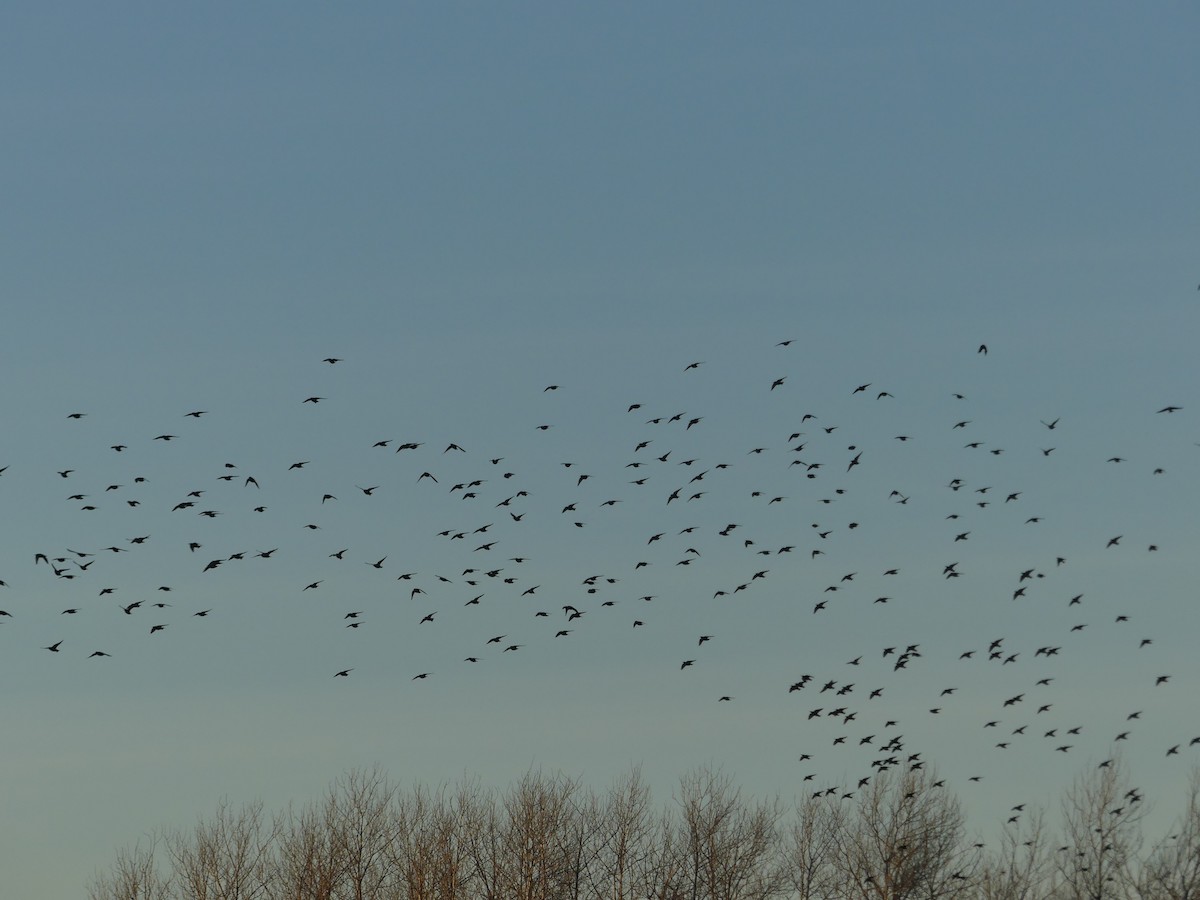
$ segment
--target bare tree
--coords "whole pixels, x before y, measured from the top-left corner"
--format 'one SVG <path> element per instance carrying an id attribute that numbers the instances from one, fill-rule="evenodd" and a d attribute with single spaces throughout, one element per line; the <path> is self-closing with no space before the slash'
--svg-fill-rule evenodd
<path id="1" fill-rule="evenodd" d="M 682 777 L 677 802 L 681 815 L 679 843 L 685 865 L 686 895 L 690 900 L 764 900 L 781 894 L 786 877 L 777 856 L 780 839 L 777 827 L 783 810 L 778 801 L 745 802 L 731 778 L 718 770 L 703 768 Z"/>
<path id="2" fill-rule="evenodd" d="M 934 900 L 967 892 L 979 865 L 979 852 L 965 841 L 964 816 L 959 801 L 935 781 L 935 776 L 924 769 L 908 768 L 901 773 L 881 772 L 864 791 L 860 791 L 853 812 L 836 832 L 834 854 L 845 897 L 867 900 Z M 837 803 L 837 799 L 831 795 L 826 802 Z"/>
<path id="3" fill-rule="evenodd" d="M 335 885 L 334 898 L 349 900 L 380 900 L 399 895 L 394 870 L 387 864 L 391 843 L 398 838 L 398 823 L 393 807 L 397 789 L 379 768 L 367 770 L 354 770 L 336 782 L 331 789 L 326 808 L 325 823 L 331 834 L 336 857 L 342 861 L 341 876 Z"/>
<path id="4" fill-rule="evenodd" d="M 529 773 L 504 796 L 499 845 L 504 855 L 505 895 L 514 900 L 555 900 L 570 897 L 577 863 L 564 848 L 570 843 L 568 836 L 574 814 L 573 798 L 578 790 L 578 783 L 564 777 L 547 777 L 539 773 Z"/>
<path id="5" fill-rule="evenodd" d="M 786 869 L 788 881 L 797 900 L 818 900 L 822 898 L 838 896 L 839 873 L 835 864 L 835 854 L 841 834 L 846 827 L 847 810 L 845 804 L 825 802 L 822 795 L 811 795 L 797 806 L 786 849 Z"/>
<path id="6" fill-rule="evenodd" d="M 466 852 L 470 862 L 470 874 L 479 897 L 485 900 L 556 900 L 573 896 L 583 882 L 579 874 L 580 860 L 573 855 L 576 808 L 574 802 L 579 783 L 561 776 L 550 777 L 531 771 L 499 800 L 492 794 L 479 792 L 461 819 L 465 825 Z"/>
<path id="7" fill-rule="evenodd" d="M 1136 869 L 1141 842 L 1140 824 L 1146 813 L 1140 792 L 1130 787 L 1124 763 L 1118 758 L 1078 777 L 1064 795 L 1062 802 L 1063 841 L 1055 855 L 1055 865 L 1061 881 L 1058 895 L 1071 900 L 1099 900 L 1137 896 Z"/>
<path id="8" fill-rule="evenodd" d="M 336 888 L 345 869 L 345 863 L 335 842 L 335 836 L 327 826 L 328 816 L 310 804 L 299 813 L 290 811 L 278 821 L 277 832 L 276 876 L 274 880 L 273 900 L 333 900 Z"/>
<path id="9" fill-rule="evenodd" d="M 1010 822 L 987 857 L 966 839 L 960 802 L 923 768 L 881 771 L 856 791 L 821 792 L 798 804 L 785 828 L 780 801 L 747 799 L 721 770 L 700 769 L 685 775 L 671 805 L 652 810 L 650 791 L 636 768 L 599 796 L 570 778 L 531 772 L 504 793 L 484 789 L 475 781 L 402 793 L 377 769 L 347 773 L 317 803 L 267 819 L 259 802 L 235 809 L 223 801 L 210 819 L 120 852 L 111 867 L 88 885 L 89 900 L 776 900 L 1103 900 L 1138 897 L 1147 900 L 1200 900 L 1200 768 L 1193 773 L 1185 809 L 1174 832 L 1139 863 L 1144 803 L 1117 760 L 1081 776 L 1064 795 L 1061 809 L 1065 840 L 1052 852 L 1041 810 Z"/>
<path id="10" fill-rule="evenodd" d="M 1197 900 L 1200 896 L 1200 768 L 1192 769 L 1185 808 L 1171 834 L 1155 846 L 1142 867 L 1139 892 L 1146 900 Z"/>
<path id="11" fill-rule="evenodd" d="M 639 900 L 647 895 L 638 876 L 653 853 L 650 845 L 655 837 L 654 821 L 650 813 L 650 790 L 642 779 L 640 770 L 635 768 L 613 785 L 602 805 L 592 806 L 595 822 L 592 864 L 586 869 L 584 895 L 594 900 Z"/>
<path id="12" fill-rule="evenodd" d="M 460 813 L 472 803 L 476 790 L 474 783 L 466 783 L 451 791 L 445 788 L 432 792 L 420 787 L 399 801 L 399 833 L 389 852 L 389 861 L 401 883 L 404 900 L 457 900 L 472 896 L 466 830 L 472 825 L 473 817 Z"/>
<path id="13" fill-rule="evenodd" d="M 198 823 L 191 832 L 176 832 L 167 839 L 167 848 L 175 868 L 176 896 L 189 900 L 264 900 L 269 897 L 275 870 L 273 854 L 277 823 L 265 821 L 261 801 L 250 803 L 235 812 L 223 799 L 212 818 Z"/>
<path id="14" fill-rule="evenodd" d="M 689 866 L 686 842 L 680 835 L 680 830 L 669 810 L 658 813 L 652 838 L 648 842 L 648 853 L 635 871 L 635 897 L 643 896 L 652 900 L 682 900 L 690 896 Z"/>
<path id="15" fill-rule="evenodd" d="M 989 854 L 982 867 L 976 882 L 979 900 L 1036 900 L 1053 895 L 1053 866 L 1050 858 L 1044 810 L 1038 809 L 1030 812 L 1023 824 L 1019 821 L 1006 823 L 996 850 Z"/>
<path id="16" fill-rule="evenodd" d="M 560 849 L 568 865 L 570 882 L 565 896 L 572 900 L 581 900 L 589 894 L 604 846 L 604 823 L 606 816 L 606 802 L 593 791 L 577 785 L 568 800 L 571 806 L 571 813 L 565 827 L 559 830 Z"/>
<path id="17" fill-rule="evenodd" d="M 156 858 L 159 841 L 157 835 L 151 835 L 145 845 L 138 843 L 133 848 L 119 850 L 116 858 L 107 873 L 98 874 L 88 888 L 88 900 L 168 900 L 171 894 L 170 881 L 159 874 Z"/>
<path id="18" fill-rule="evenodd" d="M 470 878 L 476 889 L 475 896 L 483 900 L 500 900 L 504 897 L 505 877 L 503 853 L 500 844 L 500 823 L 494 793 L 475 785 L 472 792 L 464 797 L 457 816 L 461 839 L 464 843 L 469 865 Z"/>

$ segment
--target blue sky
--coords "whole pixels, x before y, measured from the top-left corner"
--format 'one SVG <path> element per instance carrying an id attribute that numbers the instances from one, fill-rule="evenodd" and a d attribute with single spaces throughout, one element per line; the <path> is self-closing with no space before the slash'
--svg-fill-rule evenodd
<path id="1" fill-rule="evenodd" d="M 799 795 L 810 772 L 823 784 L 859 778 L 868 750 L 835 751 L 831 740 L 900 719 L 909 752 L 925 752 L 956 786 L 980 830 L 1013 804 L 1053 792 L 1109 753 L 1128 712 L 1145 710 L 1125 754 L 1165 820 L 1198 750 L 1165 760 L 1166 748 L 1197 735 L 1195 632 L 1197 221 L 1195 9 L 1179 3 L 1134 10 L 1116 4 L 867 6 L 666 4 L 439 6 L 9 4 L 0 15 L 0 107 L 5 123 L 0 224 L 6 423 L 0 446 L 3 713 L 0 865 L 13 896 L 66 897 L 146 830 L 188 825 L 221 795 L 282 805 L 317 793 L 351 766 L 380 764 L 399 780 L 436 782 L 473 774 L 502 786 L 533 766 L 580 775 L 597 787 L 639 762 L 665 799 L 684 768 L 721 762 L 752 792 Z M 786 688 L 802 674 L 855 685 L 863 725 L 806 718 L 826 700 Z M 983 722 L 1041 725 L 1083 731 L 1064 755 L 1039 736 L 1000 752 Z M 1052 712 L 997 715 L 1002 701 L 1046 676 Z M 922 648 L 910 671 L 895 673 L 881 650 L 897 642 Z M 1017 661 L 959 660 L 1000 637 Z M 64 558 L 67 580 L 32 562 L 37 552 Z M 521 522 L 495 503 L 526 489 Z M 586 610 L 562 639 L 564 603 Z M 486 556 L 504 576 L 462 573 Z M 485 640 L 503 633 L 522 650 L 505 654 Z M 449 488 L 484 478 L 473 501 Z M 1052 664 L 1033 652 L 1062 645 Z"/>

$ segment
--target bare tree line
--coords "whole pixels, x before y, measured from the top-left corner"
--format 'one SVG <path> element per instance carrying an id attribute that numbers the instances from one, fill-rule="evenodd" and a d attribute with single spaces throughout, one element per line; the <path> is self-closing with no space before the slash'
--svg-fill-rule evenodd
<path id="1" fill-rule="evenodd" d="M 793 805 L 745 797 L 727 774 L 705 768 L 684 775 L 670 803 L 660 809 L 637 769 L 620 779 L 606 792 L 596 792 L 570 777 L 530 773 L 503 792 L 470 780 L 447 786 L 402 790 L 380 770 L 352 771 L 335 782 L 319 802 L 269 815 L 258 801 L 236 808 L 226 802 L 192 828 L 153 834 L 137 846 L 120 851 L 108 870 L 89 885 L 89 900 L 775 900 L 1017 900 L 1200 899 L 1200 769 L 1193 773 L 1180 817 L 1169 835 L 1145 848 L 1141 826 L 1146 807 L 1119 760 L 1082 775 L 1064 793 L 1055 829 L 1046 810 L 1017 810 L 991 847 L 967 833 L 961 802 L 930 771 L 917 767 L 884 772 L 855 791 L 822 790 Z"/>

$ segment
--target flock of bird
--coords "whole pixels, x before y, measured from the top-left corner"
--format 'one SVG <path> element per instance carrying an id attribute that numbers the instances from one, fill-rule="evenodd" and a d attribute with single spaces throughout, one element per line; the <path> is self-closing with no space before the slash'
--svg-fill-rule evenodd
<path id="1" fill-rule="evenodd" d="M 88 517 L 68 540 L 6 555 L 0 582 L 0 646 L 109 664 L 138 653 L 137 640 L 167 641 L 186 629 L 214 629 L 264 583 L 290 603 L 330 597 L 313 611 L 337 637 L 342 663 L 312 674 L 354 683 L 379 663 L 348 639 L 383 622 L 421 634 L 434 664 L 406 673 L 406 681 L 431 684 L 453 667 L 494 668 L 511 654 L 542 654 L 555 644 L 623 635 L 629 662 L 655 653 L 673 678 L 691 679 L 714 659 L 731 683 L 696 702 L 737 704 L 760 685 L 737 679 L 737 654 L 746 653 L 745 618 L 768 632 L 803 634 L 807 643 L 775 686 L 783 712 L 797 721 L 800 764 L 807 766 L 841 748 L 857 748 L 863 771 L 826 791 L 851 796 L 880 770 L 923 763 L 922 733 L 943 716 L 977 732 L 980 752 L 1098 753 L 1103 767 L 1137 733 L 1150 707 L 1184 708 L 1176 739 L 1157 749 L 1162 757 L 1200 754 L 1200 729 L 1189 675 L 1155 669 L 1156 636 L 1134 629 L 1151 598 L 1128 604 L 1078 588 L 1077 569 L 1122 564 L 1149 572 L 1164 539 L 1145 515 L 1127 532 L 1065 537 L 1038 507 L 1040 486 L 1081 482 L 1092 465 L 1140 482 L 1168 483 L 1173 474 L 1154 461 L 1072 445 L 1070 412 L 1032 411 L 1018 444 L 1002 445 L 988 429 L 988 411 L 953 389 L 923 406 L 921 417 L 896 413 L 909 399 L 891 385 L 867 381 L 822 390 L 838 401 L 792 395 L 794 379 L 784 370 L 729 407 L 680 410 L 649 396 L 612 401 L 602 442 L 562 412 L 569 384 L 541 384 L 520 402 L 542 411 L 524 423 L 523 457 L 455 435 L 375 435 L 330 457 L 322 414 L 340 401 L 320 366 L 333 371 L 355 363 L 332 356 L 313 364 L 317 391 L 287 399 L 314 431 L 314 452 L 250 466 L 214 455 L 207 471 L 174 471 L 167 453 L 221 422 L 220 408 L 182 408 L 176 424 L 142 437 L 116 436 L 88 409 L 61 411 L 74 429 L 70 464 L 36 471 L 0 466 L 0 491 L 15 478 L 55 490 L 56 517 Z M 1072 717 L 1080 684 L 1056 694 L 1097 653 L 1125 653 L 1138 702 L 1113 710 L 1108 734 Z M 1146 426 L 1177 445 L 1181 404 L 1146 404 Z M 1024 625 L 1013 637 L 986 630 L 995 621 L 1044 621 L 1039 640 Z M 672 376 L 684 389 L 710 367 L 689 359 Z M 792 364 L 793 340 L 762 348 L 781 370 Z M 969 643 L 947 648 L 938 618 L 948 617 Z M 970 350 L 974 365 L 992 365 L 987 344 Z M 70 598 L 61 609 L 47 607 L 46 595 Z M 912 426 L 894 434 L 882 430 L 901 420 Z M 818 770 L 805 768 L 802 779 L 820 784 Z M 356 520 L 371 521 L 367 544 Z"/>

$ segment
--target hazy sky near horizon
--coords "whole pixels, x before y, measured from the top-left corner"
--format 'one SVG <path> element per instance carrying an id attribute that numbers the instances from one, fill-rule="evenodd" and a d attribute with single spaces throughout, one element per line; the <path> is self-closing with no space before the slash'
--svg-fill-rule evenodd
<path id="1" fill-rule="evenodd" d="M 577 775 L 598 786 L 639 763 L 664 800 L 684 768 L 718 762 L 755 794 L 803 795 L 809 785 L 854 782 L 896 732 L 948 776 L 982 830 L 1013 804 L 1051 794 L 1110 753 L 1128 713 L 1143 709 L 1124 754 L 1164 818 L 1200 751 L 1196 602 L 1200 177 L 1195 8 L 1097 3 L 825 7 L 813 4 L 398 5 L 394 4 L 8 4 L 0 12 L 0 108 L 5 124 L 0 229 L 6 424 L 0 437 L 0 668 L 2 678 L 0 872 L 12 897 L 74 897 L 95 870 L 152 827 L 187 827 L 222 795 L 280 806 L 315 795 L 349 767 L 379 764 L 400 781 L 436 782 L 473 774 L 502 787 L 532 766 Z M 999 751 L 988 719 L 1030 734 Z M 912 643 L 920 652 L 899 672 L 883 649 Z M 807 713 L 840 705 L 860 713 L 852 722 Z M 1014 662 L 985 658 L 996 638 Z M 1020 715 L 1001 701 L 1027 693 Z"/>

